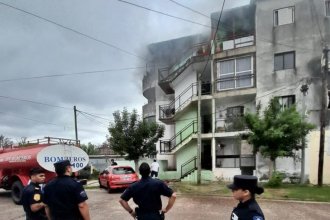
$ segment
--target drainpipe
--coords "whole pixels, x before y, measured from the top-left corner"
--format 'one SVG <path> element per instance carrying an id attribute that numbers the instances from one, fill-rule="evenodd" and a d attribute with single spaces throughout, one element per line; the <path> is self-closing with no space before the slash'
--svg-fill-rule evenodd
<path id="1" fill-rule="evenodd" d="M 197 150 L 197 183 L 198 185 L 201 184 L 201 75 L 199 72 L 198 77 L 198 127 Z"/>

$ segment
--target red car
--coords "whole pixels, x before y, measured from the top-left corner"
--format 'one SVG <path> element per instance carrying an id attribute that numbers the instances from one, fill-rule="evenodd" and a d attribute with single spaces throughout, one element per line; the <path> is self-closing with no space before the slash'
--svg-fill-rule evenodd
<path id="1" fill-rule="evenodd" d="M 109 194 L 113 189 L 126 188 L 131 184 L 138 181 L 139 179 L 138 175 L 137 174 L 132 167 L 128 166 L 111 166 L 101 172 L 98 179 L 99 181 L 100 188 L 105 188 L 108 190 Z"/>

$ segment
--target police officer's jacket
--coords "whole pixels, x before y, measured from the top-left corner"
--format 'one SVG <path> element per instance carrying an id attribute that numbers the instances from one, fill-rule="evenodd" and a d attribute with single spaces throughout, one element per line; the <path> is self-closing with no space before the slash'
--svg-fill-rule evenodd
<path id="1" fill-rule="evenodd" d="M 232 212 L 230 220 L 265 220 L 263 213 L 260 208 L 258 204 L 255 199 L 251 199 L 243 203 L 241 202 L 238 204 L 236 208 L 234 208 L 233 212 Z"/>
<path id="2" fill-rule="evenodd" d="M 133 200 L 138 206 L 141 213 L 158 212 L 162 209 L 161 195 L 168 197 L 172 197 L 173 191 L 162 181 L 157 179 L 153 179 L 149 177 L 147 178 L 141 178 L 141 180 L 133 184 L 128 188 L 125 191 L 121 196 L 123 200 L 127 201 L 133 198 Z"/>
<path id="3" fill-rule="evenodd" d="M 41 188 L 38 184 L 31 182 L 30 183 L 30 184 L 25 187 L 23 191 L 22 198 L 22 202 L 23 208 L 26 214 L 26 219 L 29 220 L 45 220 L 47 219 L 44 208 L 34 212 L 31 209 L 31 205 L 34 204 L 42 202 L 43 198 L 43 194 L 42 193 Z"/>
<path id="4" fill-rule="evenodd" d="M 82 219 L 79 209 L 78 204 L 88 199 L 88 198 L 81 184 L 69 176 L 59 176 L 53 180 L 46 185 L 44 189 L 44 203 L 50 208 L 52 220 L 78 220 Z"/>

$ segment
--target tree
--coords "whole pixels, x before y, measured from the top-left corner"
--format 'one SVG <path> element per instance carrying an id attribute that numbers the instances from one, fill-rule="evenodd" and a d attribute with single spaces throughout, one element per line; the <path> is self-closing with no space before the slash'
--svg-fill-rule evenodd
<path id="1" fill-rule="evenodd" d="M 1 134 L 0 137 L 0 148 L 7 148 L 12 146 L 13 144 L 13 140 L 12 142 L 10 138 L 6 138 L 5 136 Z"/>
<path id="2" fill-rule="evenodd" d="M 18 146 L 23 147 L 21 146 L 26 146 L 28 144 L 27 139 L 27 137 L 21 137 L 20 140 L 16 141 L 18 142 Z"/>
<path id="3" fill-rule="evenodd" d="M 140 120 L 136 110 L 133 110 L 130 114 L 125 107 L 122 112 L 117 111 L 113 113 L 114 119 L 114 123 L 110 124 L 109 129 L 108 128 L 110 135 L 109 142 L 113 150 L 117 153 L 123 156 L 124 155 L 126 160 L 134 160 L 135 165 L 135 169 L 138 170 L 138 162 L 140 157 L 144 157 L 154 155 L 157 153 L 155 145 L 159 138 L 163 137 L 164 131 L 164 126 L 159 125 L 154 122 L 148 122 Z"/>
<path id="4" fill-rule="evenodd" d="M 86 144 L 82 144 L 81 147 L 81 149 L 85 151 L 88 155 L 93 155 L 97 154 L 97 150 L 95 149 L 95 145 L 93 145 L 93 144 L 89 142 L 86 146 Z"/>
<path id="5" fill-rule="evenodd" d="M 260 152 L 263 157 L 268 157 L 271 161 L 269 173 L 271 178 L 273 171 L 277 170 L 275 162 L 278 157 L 290 157 L 294 156 L 293 150 L 297 150 L 302 148 L 301 143 L 302 137 L 305 137 L 315 126 L 309 123 L 305 122 L 301 115 L 296 111 L 296 107 L 294 106 L 282 110 L 278 98 L 271 99 L 268 106 L 264 111 L 263 119 L 259 113 L 260 105 L 258 106 L 258 110 L 256 114 L 249 113 L 244 116 L 247 126 L 252 131 L 248 135 L 248 142 L 254 145 L 254 153 Z"/>

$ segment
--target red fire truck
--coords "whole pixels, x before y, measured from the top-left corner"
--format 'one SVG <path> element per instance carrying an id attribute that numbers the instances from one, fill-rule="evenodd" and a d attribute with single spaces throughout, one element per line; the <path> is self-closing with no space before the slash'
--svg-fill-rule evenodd
<path id="1" fill-rule="evenodd" d="M 32 167 L 41 167 L 45 169 L 46 178 L 46 182 L 55 177 L 56 175 L 54 171 L 53 163 L 54 163 L 60 160 L 69 159 L 73 167 L 73 171 L 76 172 L 85 167 L 88 163 L 88 156 L 80 147 L 75 147 L 76 143 L 74 140 L 68 139 L 47 137 L 44 139 L 40 139 L 33 143 L 28 143 L 27 146 L 21 147 L 0 149 L 0 188 L 7 190 L 11 190 L 11 194 L 13 201 L 17 204 L 21 203 L 22 190 L 29 183 L 29 172 Z"/>

